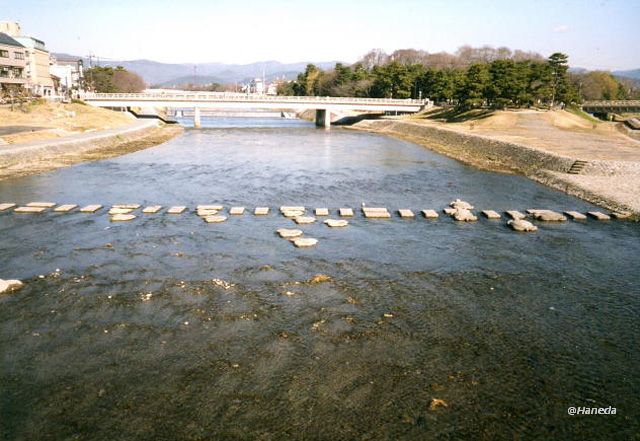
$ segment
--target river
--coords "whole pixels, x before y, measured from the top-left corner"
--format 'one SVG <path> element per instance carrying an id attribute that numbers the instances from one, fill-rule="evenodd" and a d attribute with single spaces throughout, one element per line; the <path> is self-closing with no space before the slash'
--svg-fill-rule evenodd
<path id="1" fill-rule="evenodd" d="M 106 212 L 29 215 L 0 212 L 0 278 L 22 278 L 25 288 L 0 298 L 0 435 L 11 440 L 62 439 L 77 440 L 362 439 L 631 439 L 640 431 L 640 331 L 637 320 L 640 313 L 640 227 L 625 221 L 540 224 L 538 233 L 513 233 L 502 220 L 460 224 L 442 215 L 439 220 L 365 219 L 358 212 L 345 229 L 329 229 L 320 222 L 299 227 L 320 241 L 315 248 L 298 249 L 275 234 L 275 229 L 295 225 L 275 212 L 281 204 L 331 208 L 333 216 L 338 207 L 385 206 L 391 209 L 441 209 L 457 196 L 474 204 L 477 211 L 540 208 L 587 211 L 591 205 L 518 176 L 479 171 L 409 142 L 338 128 L 326 131 L 295 119 L 204 119 L 202 130 L 191 130 L 163 145 L 112 159 L 76 165 L 44 174 L 0 181 L 0 202 L 127 203 L 174 205 L 220 204 L 246 206 L 248 211 L 221 224 L 206 224 L 193 213 L 141 215 L 132 222 L 110 223 Z M 568 406 L 616 407 L 617 415 L 567 416 Z M 271 206 L 270 216 L 254 217 L 254 206 Z M 332 279 L 318 284 L 309 281 L 317 273 Z M 446 406 L 429 409 L 434 398 L 446 401 Z"/>

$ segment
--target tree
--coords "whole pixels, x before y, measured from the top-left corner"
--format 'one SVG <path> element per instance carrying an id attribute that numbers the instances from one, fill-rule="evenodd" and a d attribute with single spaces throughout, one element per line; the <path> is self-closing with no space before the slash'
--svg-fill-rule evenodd
<path id="1" fill-rule="evenodd" d="M 482 106 L 485 100 L 487 88 L 490 81 L 490 74 L 487 64 L 478 63 L 470 65 L 466 72 L 463 85 L 460 91 L 459 102 L 463 107 L 470 108 L 478 107 Z"/>
<path id="2" fill-rule="evenodd" d="M 130 93 L 141 92 L 146 86 L 143 79 L 138 75 L 119 66 L 115 70 L 111 67 L 104 67 L 96 66 L 85 71 L 85 78 L 90 89 L 96 92 L 103 93 Z"/>
<path id="3" fill-rule="evenodd" d="M 144 90 L 146 87 L 144 80 L 138 75 L 132 72 L 125 70 L 123 67 L 119 66 L 113 71 L 113 86 L 117 92 L 126 93 L 138 93 Z"/>
<path id="4" fill-rule="evenodd" d="M 570 103 L 579 99 L 575 90 L 569 81 L 568 76 L 568 55 L 561 53 L 553 53 L 548 59 L 548 63 L 550 67 L 552 79 L 551 88 L 552 90 L 551 101 L 552 108 L 556 102 Z"/>

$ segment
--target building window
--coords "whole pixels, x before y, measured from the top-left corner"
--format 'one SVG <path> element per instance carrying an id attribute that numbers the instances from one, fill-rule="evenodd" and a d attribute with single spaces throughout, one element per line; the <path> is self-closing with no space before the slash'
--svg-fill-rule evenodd
<path id="1" fill-rule="evenodd" d="M 7 78 L 9 77 L 9 69 L 10 68 L 2 66 L 4 67 L 0 67 L 0 77 Z"/>
<path id="2" fill-rule="evenodd" d="M 7 50 L 1 50 L 0 48 L 0 57 L 7 58 L 9 58 L 9 51 Z"/>
<path id="3" fill-rule="evenodd" d="M 14 58 L 17 60 L 24 60 L 24 53 L 20 52 L 14 52 Z"/>

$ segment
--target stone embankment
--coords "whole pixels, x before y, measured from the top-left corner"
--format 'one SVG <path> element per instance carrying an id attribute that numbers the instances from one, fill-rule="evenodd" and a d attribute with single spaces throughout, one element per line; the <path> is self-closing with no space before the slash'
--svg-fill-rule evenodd
<path id="1" fill-rule="evenodd" d="M 465 163 L 487 170 L 522 174 L 536 181 L 614 211 L 631 211 L 636 217 L 640 215 L 640 200 L 637 189 L 640 178 L 640 161 L 621 161 L 578 158 L 562 155 L 539 148 L 518 143 L 495 139 L 489 136 L 463 132 L 432 124 L 424 124 L 403 120 L 383 120 L 365 120 L 351 126 L 352 129 L 368 131 L 398 137 L 424 146 Z M 578 160 L 582 160 L 580 175 L 568 174 L 572 167 Z"/>

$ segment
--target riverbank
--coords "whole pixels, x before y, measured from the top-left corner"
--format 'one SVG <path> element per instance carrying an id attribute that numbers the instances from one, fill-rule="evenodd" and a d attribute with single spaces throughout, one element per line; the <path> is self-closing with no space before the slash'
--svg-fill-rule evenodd
<path id="1" fill-rule="evenodd" d="M 445 155 L 482 169 L 501 172 L 522 174 L 536 181 L 613 211 L 628 211 L 640 217 L 640 201 L 637 196 L 640 192 L 640 143 L 621 134 L 609 126 L 586 128 L 584 123 L 565 112 L 549 114 L 538 112 L 499 112 L 492 117 L 486 117 L 479 121 L 462 124 L 455 124 L 419 119 L 397 119 L 365 120 L 353 125 L 352 129 L 363 130 L 397 137 L 422 145 Z M 579 174 L 567 173 L 579 160 L 585 164 Z"/>

